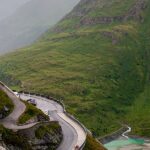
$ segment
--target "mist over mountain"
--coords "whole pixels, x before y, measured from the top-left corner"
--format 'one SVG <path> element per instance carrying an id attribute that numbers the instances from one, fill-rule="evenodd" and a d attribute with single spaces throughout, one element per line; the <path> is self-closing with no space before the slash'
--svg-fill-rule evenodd
<path id="1" fill-rule="evenodd" d="M 3 54 L 9 52 L 13 50 L 27 45 L 30 44 L 37 39 L 40 35 L 57 22 L 71 10 L 79 1 L 80 0 L 43 0 L 24 0 L 20 1 L 16 0 L 10 3 L 9 2 L 8 0 L 4 1 L 0 1 L 0 4 L 4 4 L 0 6 L 0 8 L 3 7 L 3 9 L 1 9 L 1 11 L 3 15 L 0 16 L 0 18 L 5 18 L 2 20 L 0 20 L 0 54 Z M 7 4 L 7 7 L 9 11 L 5 10 L 3 6 L 6 6 Z M 18 9 L 14 12 L 12 12 L 16 9 Z M 5 11 L 7 12 L 5 15 Z M 12 9 L 9 8 L 11 7 Z M 5 17 L 8 16 L 10 17 Z"/>
<path id="2" fill-rule="evenodd" d="M 10 16 L 16 9 L 24 4 L 30 0 L 0 0 L 0 20 L 4 19 L 6 17 Z"/>

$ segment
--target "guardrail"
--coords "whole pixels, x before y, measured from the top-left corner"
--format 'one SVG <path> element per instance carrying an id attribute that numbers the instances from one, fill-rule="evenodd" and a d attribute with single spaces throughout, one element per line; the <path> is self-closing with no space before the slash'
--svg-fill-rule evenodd
<path id="1" fill-rule="evenodd" d="M 87 137 L 87 133 L 91 134 L 91 132 L 81 123 L 72 115 L 69 114 L 66 110 L 65 106 L 63 102 L 52 97 L 47 95 L 47 96 L 42 94 L 32 93 L 24 91 L 20 91 L 17 93 L 28 94 L 34 96 L 40 96 L 38 97 L 49 99 L 54 101 L 61 105 L 63 107 L 63 111 L 66 116 L 78 124 L 84 131 Z M 79 150 L 82 150 L 84 148 L 86 141 L 80 146 Z"/>

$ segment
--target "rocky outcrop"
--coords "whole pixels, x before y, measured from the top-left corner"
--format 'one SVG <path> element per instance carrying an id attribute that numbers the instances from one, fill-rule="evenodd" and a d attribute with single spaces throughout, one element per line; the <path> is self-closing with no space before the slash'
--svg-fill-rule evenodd
<path id="1" fill-rule="evenodd" d="M 0 150 L 7 150 L 7 147 L 4 142 L 0 140 Z"/>
<path id="2" fill-rule="evenodd" d="M 112 32 L 107 31 L 103 31 L 102 34 L 103 36 L 108 38 L 111 39 L 113 45 L 114 43 L 114 45 L 117 44 L 119 42 L 119 38 Z"/>
<path id="3" fill-rule="evenodd" d="M 124 20 L 132 19 L 136 19 L 142 21 L 143 19 L 141 13 L 146 7 L 146 1 L 148 0 L 138 0 L 132 8 L 123 16 L 124 18 Z"/>
<path id="4" fill-rule="evenodd" d="M 6 150 L 4 147 L 0 146 L 0 150 Z"/>
<path id="5" fill-rule="evenodd" d="M 36 131 L 41 127 L 44 125 L 45 126 L 51 125 L 52 122 L 48 122 L 46 123 L 38 124 L 33 127 L 28 129 L 22 130 L 18 132 L 19 134 L 20 135 L 28 139 L 29 142 L 33 150 L 42 150 L 40 149 L 45 150 L 50 149 L 55 150 L 59 145 L 62 139 L 62 132 L 61 128 L 55 129 L 50 132 L 45 133 L 41 136 L 43 137 L 38 138 L 36 135 Z M 55 121 L 54 123 L 56 123 Z"/>
<path id="6" fill-rule="evenodd" d="M 110 24 L 114 22 L 118 22 L 122 23 L 131 20 L 135 20 L 141 22 L 143 22 L 144 21 L 144 17 L 142 16 L 142 12 L 145 10 L 147 5 L 146 5 L 148 0 L 136 0 L 135 4 L 134 4 L 126 11 L 119 15 L 109 16 L 105 15 L 100 15 L 95 17 L 91 15 L 90 14 L 97 5 L 101 5 L 97 7 L 99 7 L 99 11 L 105 7 L 105 3 L 104 2 L 100 2 L 100 0 L 81 0 L 79 4 L 74 8 L 72 12 L 67 15 L 59 22 L 61 23 L 57 25 L 50 31 L 57 33 L 63 32 L 68 29 L 68 25 L 69 27 L 70 28 L 75 29 L 79 28 L 83 26 L 88 26 L 101 24 L 105 25 L 106 24 Z M 76 20 L 76 23 L 63 26 L 60 24 L 67 20 L 74 21 Z M 88 7 L 83 7 L 86 5 Z"/>
<path id="7" fill-rule="evenodd" d="M 63 135 L 62 132 L 61 128 L 57 122 L 45 122 L 37 124 L 36 125 L 30 128 L 22 130 L 16 131 L 9 130 L 1 126 L 0 131 L 0 149 L 1 147 L 5 150 L 47 150 L 49 149 L 54 150 L 58 147 L 62 140 Z"/>
<path id="8" fill-rule="evenodd" d="M 143 21 L 143 17 L 142 17 L 141 13 L 146 7 L 146 0 L 139 0 L 135 3 L 136 4 L 124 14 L 120 16 L 116 16 L 110 17 L 106 16 L 94 17 L 83 17 L 80 22 L 81 27 L 83 25 L 88 25 L 103 24 L 109 24 L 113 22 L 122 22 L 132 19 L 132 20 L 135 19 L 133 20 Z"/>
<path id="9" fill-rule="evenodd" d="M 3 119 L 4 118 L 8 115 L 9 109 L 7 106 L 4 106 L 2 110 L 0 110 L 0 119 Z"/>

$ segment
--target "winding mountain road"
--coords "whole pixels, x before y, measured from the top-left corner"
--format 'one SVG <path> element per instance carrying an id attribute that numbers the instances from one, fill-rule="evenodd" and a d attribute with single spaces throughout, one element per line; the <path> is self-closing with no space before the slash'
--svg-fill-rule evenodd
<path id="1" fill-rule="evenodd" d="M 58 121 L 62 128 L 63 134 L 63 140 L 61 144 L 58 148 L 57 150 L 74 150 L 76 145 L 77 145 L 80 147 L 83 145 L 86 139 L 86 133 L 82 127 L 76 122 L 68 117 L 64 112 L 64 110 L 62 106 L 56 102 L 43 97 L 26 94 L 20 94 L 20 97 L 22 100 L 35 99 L 37 103 L 37 107 L 42 110 L 45 114 L 49 115 L 50 119 L 56 121 Z"/>

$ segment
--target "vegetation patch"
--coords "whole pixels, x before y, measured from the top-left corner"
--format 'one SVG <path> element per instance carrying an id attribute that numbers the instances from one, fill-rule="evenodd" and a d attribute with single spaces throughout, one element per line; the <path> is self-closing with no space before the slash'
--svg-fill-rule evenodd
<path id="1" fill-rule="evenodd" d="M 27 141 L 27 139 L 23 138 L 23 137 L 16 133 L 11 130 L 4 128 L 1 124 L 0 126 L 0 134 L 2 135 L 2 139 L 9 148 L 10 145 L 11 149 L 13 147 L 15 149 L 19 149 L 17 148 L 24 150 L 31 150 L 31 148 Z"/>
<path id="2" fill-rule="evenodd" d="M 63 137 L 62 132 L 62 130 L 58 122 L 51 122 L 47 124 L 43 124 L 38 127 L 35 131 L 35 138 L 36 136 L 37 140 L 42 141 L 40 140 L 44 141 L 45 141 L 45 142 L 50 150 L 56 150 L 58 146 L 59 146 L 61 142 Z M 44 143 L 43 144 L 44 146 Z"/>
<path id="3" fill-rule="evenodd" d="M 1 119 L 5 117 L 11 113 L 14 107 L 13 103 L 12 102 L 5 92 L 4 93 L 1 89 L 0 92 L 0 116 L 1 114 L 0 119 Z"/>
<path id="4" fill-rule="evenodd" d="M 46 115 L 40 110 L 31 104 L 27 103 L 29 102 L 22 101 L 24 102 L 26 106 L 26 110 L 25 111 L 20 117 L 18 121 L 19 124 L 23 124 L 30 120 L 31 119 L 36 119 L 38 121 L 49 121 L 49 117 Z"/>
<path id="5" fill-rule="evenodd" d="M 97 140 L 96 142 L 96 138 L 95 140 L 92 136 L 88 135 L 86 141 L 85 148 L 84 146 L 83 150 L 106 150 Z"/>
<path id="6" fill-rule="evenodd" d="M 56 122 L 51 122 L 47 125 L 43 125 L 38 128 L 35 132 L 36 137 L 39 139 L 43 139 L 45 135 L 46 136 L 47 134 L 51 134 L 49 135 L 54 136 L 54 134 L 59 133 L 60 133 L 61 129 L 60 125 Z"/>

